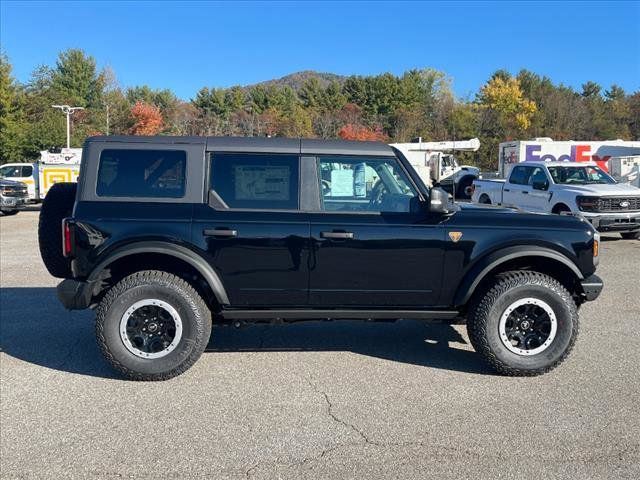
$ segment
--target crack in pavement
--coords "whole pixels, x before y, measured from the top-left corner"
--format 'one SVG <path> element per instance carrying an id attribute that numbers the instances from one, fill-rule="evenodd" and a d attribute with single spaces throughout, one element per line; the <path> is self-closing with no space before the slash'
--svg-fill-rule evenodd
<path id="1" fill-rule="evenodd" d="M 347 422 L 338 417 L 333 411 L 333 405 L 327 393 L 317 387 L 310 379 L 306 378 L 306 381 L 315 392 L 322 395 L 324 399 L 327 406 L 327 412 L 330 417 L 336 422 L 350 429 L 358 435 L 367 444 L 373 445 L 380 446 L 380 443 L 370 440 L 366 434 L 359 428 L 353 424 Z"/>

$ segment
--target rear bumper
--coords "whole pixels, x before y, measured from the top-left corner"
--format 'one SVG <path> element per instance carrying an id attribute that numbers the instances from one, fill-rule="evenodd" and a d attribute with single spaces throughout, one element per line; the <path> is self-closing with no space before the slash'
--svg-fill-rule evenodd
<path id="1" fill-rule="evenodd" d="M 88 282 L 71 279 L 64 279 L 57 287 L 57 294 L 58 298 L 64 307 L 68 310 L 79 310 L 88 308 L 91 304 L 91 301 L 93 297 L 95 282 Z"/>
<path id="2" fill-rule="evenodd" d="M 598 298 L 602 290 L 604 285 L 602 279 L 596 275 L 592 275 L 580 281 L 582 288 L 584 297 L 586 301 L 592 301 Z"/>
<path id="3" fill-rule="evenodd" d="M 605 232 L 611 231 L 614 232 L 622 232 L 640 230 L 640 212 L 616 213 L 604 213 L 596 214 L 592 213 L 580 212 L 580 214 L 590 222 L 598 231 Z"/>

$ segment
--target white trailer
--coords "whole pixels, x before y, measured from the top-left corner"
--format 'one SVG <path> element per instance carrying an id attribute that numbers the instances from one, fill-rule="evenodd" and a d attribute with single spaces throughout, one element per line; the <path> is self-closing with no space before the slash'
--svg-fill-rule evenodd
<path id="1" fill-rule="evenodd" d="M 609 172 L 615 179 L 621 183 L 626 183 L 634 186 L 640 188 L 640 155 L 636 156 L 614 157 L 609 160 Z"/>
<path id="2" fill-rule="evenodd" d="M 64 148 L 59 151 L 41 151 L 38 161 L 31 163 L 10 163 L 0 166 L 0 177 L 8 178 L 12 180 L 22 182 L 27 185 L 30 202 L 41 202 L 52 185 L 59 182 L 76 182 L 79 175 L 82 152 L 82 148 Z"/>
<path id="3" fill-rule="evenodd" d="M 513 165 L 525 161 L 558 161 L 581 162 L 594 162 L 608 173 L 610 168 L 609 161 L 615 157 L 623 157 L 640 155 L 640 141 L 609 140 L 605 141 L 554 141 L 550 138 L 545 137 L 532 140 L 503 142 L 499 146 L 498 170 L 500 177 L 507 178 Z"/>
<path id="4" fill-rule="evenodd" d="M 451 193 L 457 198 L 471 198 L 473 181 L 479 177 L 480 170 L 473 166 L 459 165 L 457 159 L 454 154 L 444 152 L 467 151 L 476 152 L 480 147 L 480 141 L 476 138 L 458 141 L 424 142 L 419 138 L 414 142 L 389 144 L 404 155 L 420 176 L 427 186 L 440 186 Z"/>

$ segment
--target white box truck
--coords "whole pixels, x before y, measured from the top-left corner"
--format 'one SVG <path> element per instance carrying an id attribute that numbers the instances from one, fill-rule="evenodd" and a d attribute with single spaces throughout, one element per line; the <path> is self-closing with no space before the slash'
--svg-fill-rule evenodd
<path id="1" fill-rule="evenodd" d="M 624 157 L 640 155 L 640 141 L 609 140 L 605 141 L 554 141 L 550 138 L 545 137 L 532 140 L 522 140 L 499 143 L 498 168 L 500 177 L 507 178 L 513 165 L 521 162 L 546 161 L 594 162 L 606 172 L 609 172 L 609 161 L 614 157 Z"/>
<path id="2" fill-rule="evenodd" d="M 82 148 L 64 148 L 57 151 L 41 151 L 38 161 L 31 163 L 10 163 L 0 166 L 0 177 L 21 182 L 27 185 L 30 202 L 41 202 L 52 185 L 59 182 L 76 182 L 79 175 L 82 152 Z"/>
<path id="3" fill-rule="evenodd" d="M 458 199 L 467 199 L 471 198 L 473 181 L 479 177 L 480 171 L 477 167 L 466 165 L 459 165 L 457 159 L 453 153 L 444 153 L 457 151 L 476 152 L 480 147 L 480 141 L 476 138 L 465 140 L 453 141 L 425 142 L 420 137 L 411 143 L 397 143 L 389 145 L 402 153 L 413 167 L 427 186 L 440 186 Z"/>

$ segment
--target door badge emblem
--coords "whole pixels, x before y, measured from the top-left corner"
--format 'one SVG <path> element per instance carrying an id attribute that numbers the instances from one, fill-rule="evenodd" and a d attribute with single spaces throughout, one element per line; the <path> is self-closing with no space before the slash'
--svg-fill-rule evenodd
<path id="1" fill-rule="evenodd" d="M 454 231 L 452 231 L 448 233 L 448 234 L 451 240 L 455 243 L 456 243 L 461 239 L 463 235 L 462 232 Z"/>

